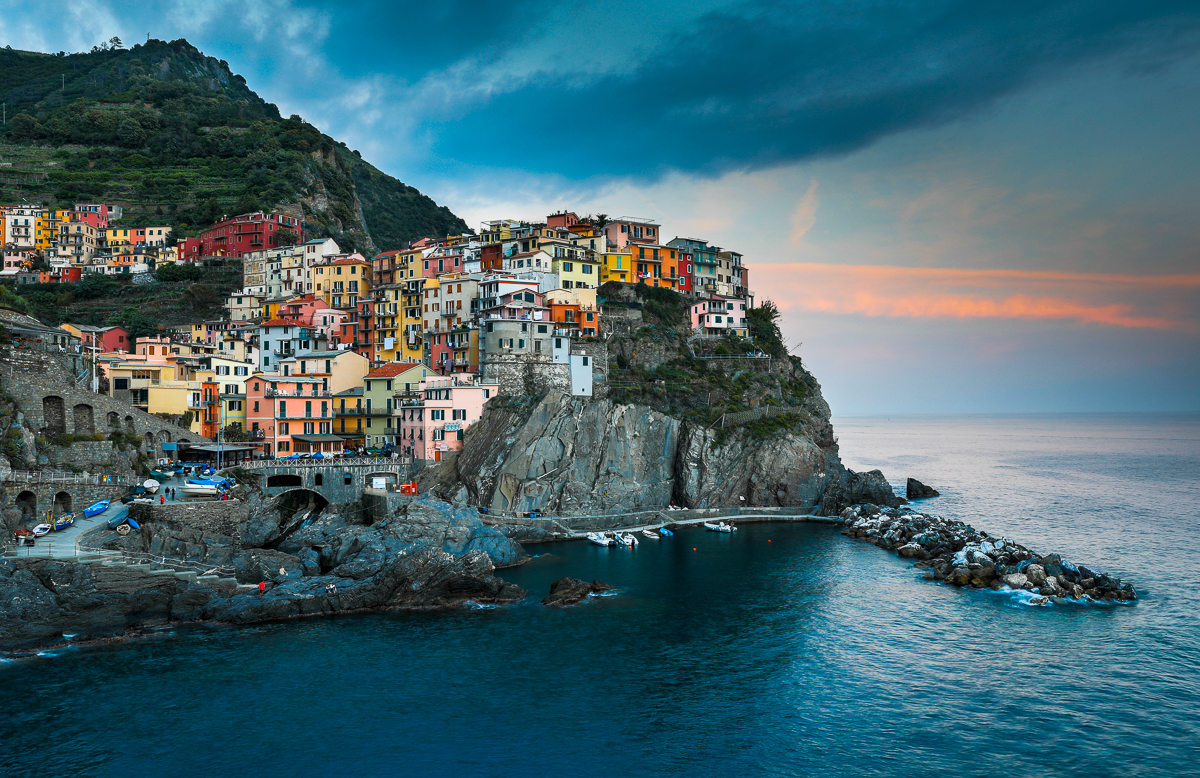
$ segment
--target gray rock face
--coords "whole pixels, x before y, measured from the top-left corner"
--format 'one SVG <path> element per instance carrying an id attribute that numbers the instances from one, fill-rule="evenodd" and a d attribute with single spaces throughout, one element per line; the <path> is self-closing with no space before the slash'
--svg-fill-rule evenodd
<path id="1" fill-rule="evenodd" d="M 563 515 L 659 508 L 672 504 L 690 507 L 727 507 L 743 505 L 806 506 L 830 516 L 846 505 L 868 500 L 893 507 L 902 503 L 880 472 L 854 473 L 843 468 L 828 428 L 828 408 L 818 393 L 809 405 L 816 409 L 804 433 L 784 432 L 759 438 L 744 434 L 719 435 L 717 431 L 691 425 L 645 406 L 619 404 L 552 393 L 527 412 L 497 406 L 487 408 L 481 421 L 471 427 L 463 451 L 449 464 L 424 473 L 421 484 L 450 499 L 460 499 L 491 511 L 510 513 L 540 512 Z"/>
<path id="2" fill-rule="evenodd" d="M 237 579 L 208 585 L 167 574 L 151 575 L 143 569 L 31 558 L 0 561 L 0 601 L 8 605 L 0 614 L 0 648 L 17 649 L 62 643 L 64 632 L 81 639 L 119 636 L 127 631 L 174 622 L 204 620 L 238 623 L 373 608 L 448 608 L 470 601 L 503 604 L 524 598 L 526 591 L 494 577 L 495 567 L 519 564 L 529 558 L 518 543 L 481 521 L 475 508 L 455 507 L 428 495 L 406 501 L 395 515 L 370 525 L 349 523 L 340 513 L 282 515 L 268 504 L 257 502 L 244 514 L 237 537 L 179 524 L 146 522 L 140 532 L 122 538 L 102 527 L 88 533 L 88 544 L 172 559 L 175 563 L 194 562 L 232 570 Z M 244 542 L 248 537 L 257 540 L 276 534 L 269 547 L 252 547 Z M 246 526 L 274 527 L 278 532 L 246 533 Z M 266 583 L 265 592 L 236 585 Z"/>

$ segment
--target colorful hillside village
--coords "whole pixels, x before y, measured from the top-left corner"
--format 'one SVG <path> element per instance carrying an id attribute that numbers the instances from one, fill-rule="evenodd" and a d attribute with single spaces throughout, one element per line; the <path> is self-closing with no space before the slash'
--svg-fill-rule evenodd
<path id="1" fill-rule="evenodd" d="M 27 258 L 38 251 L 50 268 L 28 282 L 71 281 L 88 272 L 143 272 L 167 262 L 183 264 L 213 257 L 241 258 L 243 287 L 227 299 L 222 320 L 197 322 L 131 341 L 123 328 L 63 324 L 54 346 L 85 354 L 110 394 L 156 414 L 180 417 L 199 435 L 235 443 L 244 457 L 332 456 L 347 453 L 409 457 L 429 463 L 461 448 L 464 433 L 494 397 L 528 392 L 530 382 L 578 396 L 592 396 L 595 371 L 607 368 L 605 301 L 597 292 L 607 281 L 664 288 L 686 295 L 692 330 L 700 336 L 747 335 L 746 309 L 755 305 L 742 255 L 695 238 L 664 239 L 660 223 L 644 218 L 581 218 L 573 212 L 553 213 L 543 222 L 500 220 L 483 223 L 478 233 L 418 240 L 408 247 L 371 256 L 344 252 L 332 238 L 305 239 L 300 221 L 278 213 L 248 213 L 221 221 L 195 238 L 169 242 L 170 227 L 116 230 L 120 212 L 109 205 L 79 205 L 71 212 L 3 207 L 6 275 L 19 283 L 31 277 Z"/>

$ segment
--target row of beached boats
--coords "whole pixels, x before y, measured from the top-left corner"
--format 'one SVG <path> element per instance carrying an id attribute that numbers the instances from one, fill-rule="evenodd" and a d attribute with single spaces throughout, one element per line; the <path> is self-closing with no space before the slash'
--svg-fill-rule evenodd
<path id="1" fill-rule="evenodd" d="M 633 547 L 639 544 L 638 537 L 639 533 L 644 539 L 658 540 L 664 537 L 671 537 L 675 533 L 664 527 L 657 530 L 645 529 L 638 532 L 607 531 L 601 532 L 590 532 L 586 534 L 587 541 L 602 546 L 616 546 Z M 707 530 L 722 533 L 732 533 L 737 531 L 737 527 L 731 522 L 718 521 L 720 522 L 704 522 L 703 527 Z"/>
<path id="2" fill-rule="evenodd" d="M 662 528 L 657 531 L 649 529 L 642 530 L 638 533 L 621 532 L 617 531 L 597 532 L 591 532 L 586 534 L 588 541 L 597 545 L 606 546 L 614 546 L 633 547 L 639 544 L 638 535 L 650 540 L 658 540 L 664 537 L 670 537 L 674 534 L 670 529 Z"/>

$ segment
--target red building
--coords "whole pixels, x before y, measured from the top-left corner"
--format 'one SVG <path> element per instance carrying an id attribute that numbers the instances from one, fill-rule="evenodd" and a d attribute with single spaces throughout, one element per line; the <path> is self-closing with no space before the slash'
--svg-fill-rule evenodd
<path id="1" fill-rule="evenodd" d="M 297 234 L 296 243 L 303 242 L 302 229 L 298 219 L 275 213 L 258 212 L 240 215 L 217 223 L 200 235 L 202 256 L 225 256 L 242 258 L 248 252 L 281 247 L 277 234 L 286 228 Z"/>
<path id="2" fill-rule="evenodd" d="M 177 248 L 179 259 L 188 262 L 193 262 L 197 261 L 203 256 L 202 251 L 202 238 L 190 237 L 178 241 Z"/>
<path id="3" fill-rule="evenodd" d="M 694 295 L 692 269 L 693 253 L 680 250 L 677 265 L 678 272 L 677 291 L 683 294 Z"/>

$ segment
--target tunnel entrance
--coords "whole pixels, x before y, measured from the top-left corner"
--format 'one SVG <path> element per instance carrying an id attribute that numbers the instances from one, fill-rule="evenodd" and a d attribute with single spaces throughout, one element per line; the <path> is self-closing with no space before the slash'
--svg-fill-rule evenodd
<path id="1" fill-rule="evenodd" d="M 292 474 L 276 474 L 267 477 L 266 487 L 297 487 L 302 486 L 302 480 L 301 476 Z"/>
<path id="2" fill-rule="evenodd" d="M 20 511 L 23 520 L 28 520 L 37 517 L 37 498 L 35 493 L 27 490 L 20 493 L 15 500 L 15 507 Z"/>

